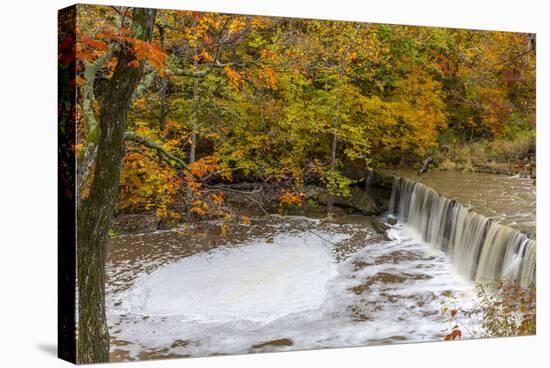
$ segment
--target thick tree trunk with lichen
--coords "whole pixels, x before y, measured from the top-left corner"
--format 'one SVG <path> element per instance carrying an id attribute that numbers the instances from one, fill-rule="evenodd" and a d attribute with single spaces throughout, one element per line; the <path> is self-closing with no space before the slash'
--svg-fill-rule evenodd
<path id="1" fill-rule="evenodd" d="M 119 184 L 120 167 L 124 148 L 124 135 L 126 127 L 127 114 L 132 95 L 143 73 L 143 62 L 138 69 L 128 65 L 135 58 L 129 48 L 123 47 L 118 54 L 118 62 L 105 93 L 99 123 L 98 146 L 93 180 L 88 197 L 83 199 L 79 208 L 77 242 L 78 257 L 77 261 L 78 283 L 78 310 L 79 314 L 78 329 L 77 358 L 78 363 L 88 363 L 105 362 L 109 360 L 109 335 L 107 327 L 105 311 L 105 244 L 116 201 Z M 147 41 L 151 38 L 155 15 L 155 9 L 134 9 L 132 29 L 134 38 Z"/>
<path id="2" fill-rule="evenodd" d="M 199 78 L 195 77 L 193 80 L 193 86 L 192 90 L 193 94 L 192 101 L 191 126 L 192 129 L 191 138 L 189 158 L 189 164 L 193 164 L 196 160 L 197 133 L 198 129 L 198 100 Z M 198 59 L 199 51 L 196 43 L 193 50 L 194 60 L 194 71 L 197 71 L 198 67 Z M 196 19 L 193 22 L 193 30 L 196 26 Z"/>
<path id="3" fill-rule="evenodd" d="M 164 75 L 160 76 L 159 101 L 159 125 L 160 131 L 163 131 L 165 127 L 167 115 L 168 114 L 167 107 L 167 97 L 168 81 L 168 77 Z M 164 26 L 160 24 L 157 24 L 157 28 L 159 32 L 160 46 L 161 50 L 165 53 L 165 33 Z"/>

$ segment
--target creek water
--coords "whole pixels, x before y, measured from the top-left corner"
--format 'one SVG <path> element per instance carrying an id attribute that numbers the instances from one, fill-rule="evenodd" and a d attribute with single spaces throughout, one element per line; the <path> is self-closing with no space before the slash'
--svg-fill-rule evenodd
<path id="1" fill-rule="evenodd" d="M 417 176 L 413 170 L 385 170 L 386 174 L 407 178 L 424 184 L 448 198 L 457 200 L 466 207 L 501 224 L 507 225 L 524 233 L 534 236 L 536 232 L 536 188 L 532 179 L 482 173 L 469 174 L 458 171 L 429 171 L 421 176 Z"/>
<path id="2" fill-rule="evenodd" d="M 466 308 L 476 302 L 476 290 L 471 275 L 460 268 L 459 258 L 435 240 L 449 238 L 434 230 L 424 231 L 429 220 L 423 206 L 411 205 L 413 194 L 401 181 L 394 188 L 392 213 L 381 219 L 388 221 L 394 216 L 402 218 L 382 236 L 375 231 L 368 217 L 358 216 L 343 217 L 334 222 L 289 216 L 267 216 L 252 219 L 251 225 L 235 225 L 225 239 L 219 236 L 220 224 L 213 222 L 152 233 L 119 236 L 109 240 L 107 262 L 107 311 L 113 361 L 325 348 L 441 340 L 448 332 L 445 317 L 441 312 L 442 303 L 451 299 L 456 304 Z M 530 274 L 524 266 L 516 267 L 515 275 Z M 409 205 L 398 207 L 409 193 Z M 524 193 L 517 198 L 531 198 Z"/>

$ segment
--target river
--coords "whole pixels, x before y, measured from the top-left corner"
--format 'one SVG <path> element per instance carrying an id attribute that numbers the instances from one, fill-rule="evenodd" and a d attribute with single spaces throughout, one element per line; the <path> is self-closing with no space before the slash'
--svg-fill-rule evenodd
<path id="1" fill-rule="evenodd" d="M 107 261 L 107 310 L 111 341 L 111 361 L 117 361 L 326 348 L 441 340 L 447 334 L 445 317 L 441 312 L 442 302 L 450 300 L 466 308 L 476 302 L 476 290 L 471 277 L 457 266 L 456 255 L 426 239 L 419 224 L 403 219 L 390 226 L 385 237 L 375 231 L 368 216 L 346 216 L 335 222 L 302 217 L 271 215 L 252 219 L 251 225 L 235 225 L 226 238 L 219 237 L 220 223 L 212 222 L 152 233 L 117 236 L 109 241 Z M 515 209 L 504 208 L 498 200 L 499 207 L 493 208 L 497 216 L 521 229 L 530 227 L 529 221 L 508 220 L 506 214 L 520 213 Z M 506 191 L 508 178 L 498 177 L 493 188 L 482 178 L 478 191 Z M 514 192 L 518 201 L 524 201 L 524 207 L 513 201 L 514 208 L 527 208 L 532 193 L 516 193 L 535 190 L 519 184 Z M 482 208 L 474 199 L 484 197 L 472 191 L 471 200 L 462 196 L 466 206 Z M 388 214 L 381 220 L 393 223 L 393 215 Z M 491 213 L 490 200 L 483 206 Z M 472 183 L 472 177 L 464 177 L 465 182 Z"/>

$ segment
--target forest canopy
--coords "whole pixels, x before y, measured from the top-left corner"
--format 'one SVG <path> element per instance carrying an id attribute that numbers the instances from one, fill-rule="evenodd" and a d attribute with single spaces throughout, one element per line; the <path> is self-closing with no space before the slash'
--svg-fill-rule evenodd
<path id="1" fill-rule="evenodd" d="M 130 29 L 134 11 L 129 8 L 98 6 L 79 7 L 77 19 L 77 73 L 75 81 L 78 91 L 77 124 L 78 135 L 77 150 L 80 198 L 86 198 L 92 180 L 102 107 L 105 103 L 107 85 L 117 65 L 117 49 L 126 48 L 135 56 L 126 66 L 140 68 L 144 62 L 143 76 L 132 95 L 125 134 L 125 146 L 118 194 L 117 211 L 135 212 L 150 211 L 162 218 L 202 217 L 211 216 L 230 218 L 232 213 L 224 207 L 224 194 L 231 183 L 246 181 L 270 183 L 279 188 L 275 198 L 283 205 L 301 203 L 300 187 L 309 182 L 321 183 L 336 195 L 346 195 L 354 179 L 346 174 L 350 169 L 363 171 L 398 165 L 412 165 L 447 147 L 483 141 L 510 140 L 533 134 L 535 127 L 535 38 L 533 34 L 238 15 L 169 10 L 159 10 L 156 15 L 151 42 L 133 38 Z"/>

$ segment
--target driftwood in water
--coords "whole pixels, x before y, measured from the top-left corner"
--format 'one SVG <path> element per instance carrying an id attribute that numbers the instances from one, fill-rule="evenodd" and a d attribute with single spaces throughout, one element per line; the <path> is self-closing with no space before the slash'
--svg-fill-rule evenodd
<path id="1" fill-rule="evenodd" d="M 429 167 L 429 166 L 433 161 L 433 156 L 430 156 L 424 160 L 422 164 L 422 165 L 417 172 L 417 176 L 418 174 L 419 176 L 428 171 Z"/>

